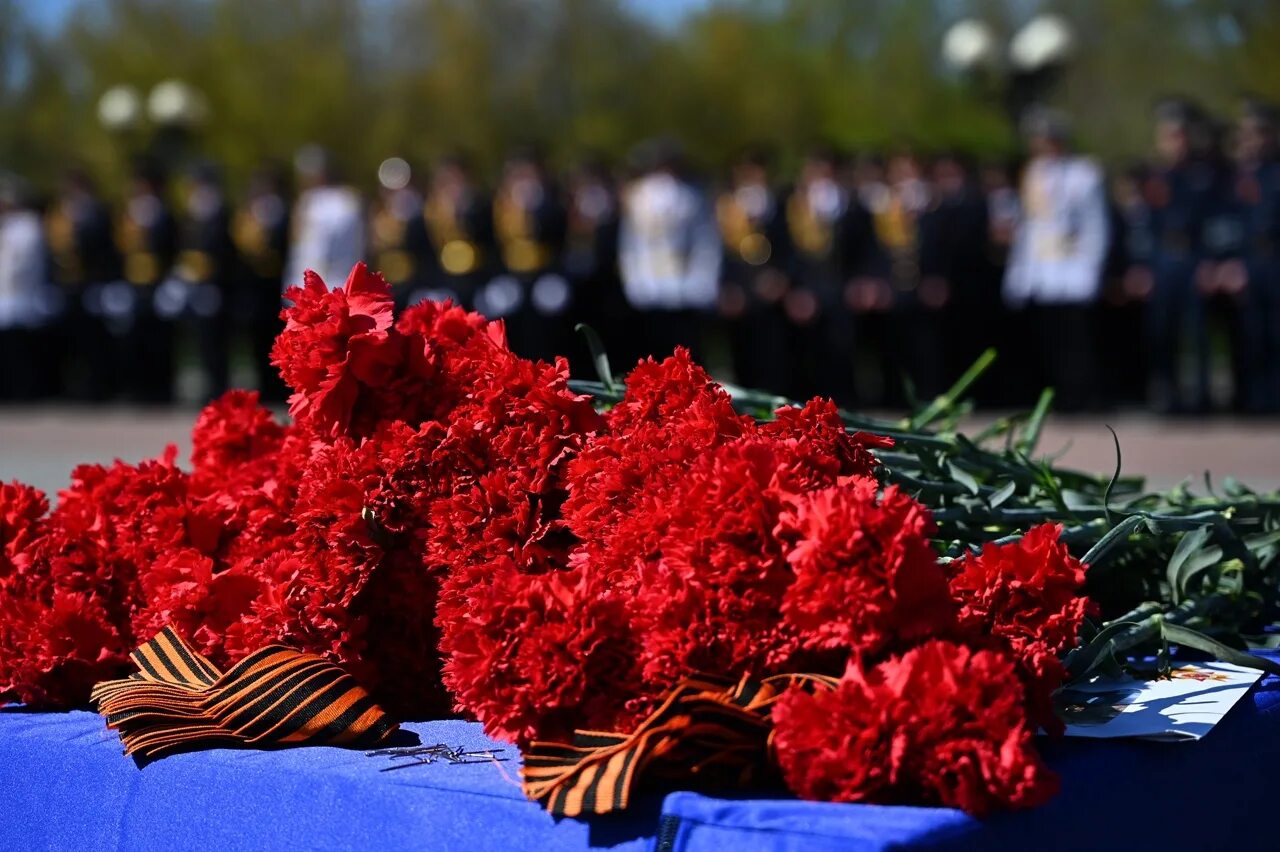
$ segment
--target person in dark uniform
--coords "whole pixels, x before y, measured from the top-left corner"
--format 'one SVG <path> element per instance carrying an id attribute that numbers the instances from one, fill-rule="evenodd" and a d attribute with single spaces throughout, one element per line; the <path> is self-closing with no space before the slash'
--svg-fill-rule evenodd
<path id="1" fill-rule="evenodd" d="M 987 288 L 999 294 L 1006 273 L 1013 241 L 1021 215 L 1021 207 L 1015 176 L 1018 170 L 1012 162 L 986 162 L 980 170 L 980 190 L 985 199 L 988 223 L 985 245 Z M 1031 404 L 1041 389 L 1027 384 L 1025 371 L 1020 368 L 1016 354 L 1021 344 L 1022 330 L 1010 321 L 1002 297 L 993 313 L 995 329 L 987 344 L 997 348 L 999 356 L 984 383 L 993 405 L 1001 407 L 1021 407 Z M 982 399 L 982 388 L 977 391 Z"/>
<path id="2" fill-rule="evenodd" d="M 784 207 L 791 252 L 791 286 L 783 301 L 791 330 L 794 367 L 790 395 L 802 398 L 823 392 L 847 407 L 855 402 L 854 367 L 854 319 L 848 296 L 870 271 L 875 252 L 875 239 L 869 214 L 842 180 L 838 158 L 828 149 L 815 149 L 809 153 Z"/>
<path id="3" fill-rule="evenodd" d="M 178 254 L 172 281 L 166 282 L 158 296 L 158 309 L 165 314 L 164 294 L 185 289 L 185 305 L 175 301 L 172 307 L 182 307 L 181 316 L 194 332 L 204 384 L 205 399 L 215 399 L 227 390 L 229 383 L 230 314 L 229 307 L 236 262 L 235 251 L 230 232 L 230 212 L 217 168 L 205 163 L 193 170 L 186 188 Z"/>
<path id="4" fill-rule="evenodd" d="M 1099 376 L 1108 406 L 1135 407 L 1146 403 L 1147 354 L 1142 333 L 1143 319 L 1153 287 L 1151 264 L 1155 241 L 1152 211 L 1143 192 L 1150 174 L 1144 166 L 1137 165 L 1123 171 L 1114 179 L 1110 206 L 1111 236 L 1098 315 L 1100 362 L 1106 367 Z"/>
<path id="5" fill-rule="evenodd" d="M 126 394 L 132 401 L 151 404 L 169 403 L 173 400 L 174 367 L 174 320 L 181 306 L 176 309 L 162 297 L 157 301 L 158 290 L 172 270 L 177 248 L 177 226 L 165 200 L 166 183 L 164 173 L 154 163 L 142 162 L 135 166 L 124 205 L 117 222 L 116 240 L 122 259 L 123 280 L 105 285 L 96 311 L 118 345 L 120 369 Z"/>
<path id="6" fill-rule="evenodd" d="M 1248 314 L 1248 275 L 1244 259 L 1246 248 L 1246 221 L 1249 211 L 1249 201 L 1238 193 L 1237 170 L 1225 143 L 1225 128 L 1216 122 L 1209 122 L 1207 156 L 1212 172 L 1212 190 L 1201 223 L 1200 243 L 1203 255 L 1195 271 L 1196 327 L 1197 378 L 1204 388 L 1202 396 L 1212 408 L 1225 401 L 1235 411 L 1245 410 L 1245 390 L 1252 382 L 1252 376 L 1257 366 L 1255 354 L 1249 351 L 1252 339 Z M 1212 396 L 1216 348 L 1213 343 L 1219 329 L 1227 341 L 1231 392 L 1230 400 L 1214 400 Z"/>
<path id="7" fill-rule="evenodd" d="M 556 186 L 550 179 L 539 154 L 528 149 L 509 155 L 493 199 L 493 229 L 497 250 L 498 274 L 483 287 L 476 300 L 477 310 L 492 318 L 506 318 L 512 348 L 525 357 L 548 360 L 568 350 L 572 329 L 569 319 L 574 297 L 560 264 L 566 237 L 566 214 Z"/>
<path id="8" fill-rule="evenodd" d="M 413 173 L 410 164 L 402 158 L 392 157 L 383 161 L 378 170 L 379 192 L 370 208 L 368 248 L 370 263 L 373 269 L 381 273 L 390 285 L 397 307 L 403 309 L 421 278 L 427 245 L 421 212 L 424 199 L 412 181 Z"/>
<path id="9" fill-rule="evenodd" d="M 787 275 L 790 263 L 789 235 L 781 201 L 771 183 L 769 158 L 763 152 L 747 151 L 734 164 L 731 185 L 717 200 L 716 213 L 725 253 L 720 294 L 720 311 L 729 323 L 735 379 L 741 385 L 782 394 L 789 389 L 791 370 L 788 358 L 787 321 L 781 305 L 789 287 Z"/>
<path id="10" fill-rule="evenodd" d="M 886 403 L 898 405 L 902 400 L 897 393 L 905 378 L 917 399 L 929 400 L 943 390 L 945 315 L 950 299 L 944 265 L 946 236 L 934 211 L 936 200 L 929 184 L 925 181 L 922 164 L 914 152 L 903 150 L 888 159 L 885 190 L 871 212 L 876 237 L 886 262 L 885 270 L 892 292 L 892 307 L 883 318 L 878 341 L 882 367 L 882 380 Z"/>
<path id="11" fill-rule="evenodd" d="M 1235 160 L 1224 206 L 1235 218 L 1235 228 L 1223 227 L 1218 231 L 1228 238 L 1235 237 L 1214 271 L 1213 282 L 1219 301 L 1232 320 L 1236 410 L 1260 415 L 1280 411 L 1280 278 L 1277 274 L 1276 249 L 1280 239 L 1280 165 L 1277 161 L 1276 118 L 1272 106 L 1256 100 L 1246 101 L 1237 128 L 1234 155 Z"/>
<path id="12" fill-rule="evenodd" d="M 990 225 L 987 201 L 976 184 L 969 166 L 960 154 L 950 153 L 939 156 L 932 165 L 933 200 L 921 219 L 921 279 L 917 300 L 939 331 L 940 353 L 933 395 L 947 387 L 989 347 L 997 344 L 1001 330 L 1000 280 L 994 275 L 988 245 Z M 996 382 L 988 374 L 970 392 L 977 403 L 985 405 L 996 402 Z"/>
<path id="13" fill-rule="evenodd" d="M 567 230 L 563 266 L 575 299 L 573 317 L 595 329 L 602 339 L 610 356 L 622 366 L 624 356 L 636 349 L 630 311 L 623 291 L 618 269 L 619 200 L 616 186 L 607 167 L 599 161 L 588 161 L 571 172 L 567 186 Z M 587 365 L 585 345 L 575 343 L 566 354 L 579 353 L 578 357 L 570 357 L 571 364 Z M 582 375 L 592 375 L 588 365 Z"/>
<path id="14" fill-rule="evenodd" d="M 1153 289 L 1148 305 L 1147 326 L 1150 358 L 1152 407 L 1161 412 L 1203 412 L 1209 408 L 1208 338 L 1201 296 L 1197 289 L 1197 273 L 1206 270 L 1206 216 L 1215 206 L 1215 195 L 1220 187 L 1219 169 L 1210 155 L 1207 123 L 1198 109 L 1184 100 L 1165 100 L 1156 109 L 1156 146 L 1159 163 L 1149 178 L 1146 195 L 1151 210 L 1155 237 L 1152 255 Z M 1194 364 L 1193 375 L 1185 376 L 1179 367 L 1185 350 Z"/>
<path id="15" fill-rule="evenodd" d="M 284 267 L 290 231 L 289 207 L 282 168 L 263 165 L 251 177 L 245 201 L 232 218 L 232 237 L 239 257 L 235 315 L 249 340 L 260 396 L 264 401 L 282 402 L 286 395 L 286 388 L 271 360 L 271 351 L 276 337 L 284 326 L 280 318 Z"/>
<path id="16" fill-rule="evenodd" d="M 54 365 L 53 374 L 59 377 L 58 384 L 74 399 L 92 401 L 110 399 L 120 387 L 113 342 L 99 318 L 87 310 L 90 302 L 100 303 L 102 288 L 120 277 L 120 261 L 113 239 L 111 215 L 87 173 L 73 168 L 64 175 L 59 195 L 46 212 L 45 223 L 46 241 L 50 251 L 52 279 L 60 296 L 51 331 Z"/>
<path id="17" fill-rule="evenodd" d="M 474 307 L 478 289 L 487 279 L 493 261 L 491 205 L 486 194 L 475 180 L 467 160 L 459 154 L 441 159 L 434 172 L 422 210 L 423 230 L 428 244 L 430 262 L 422 276 L 420 286 L 410 295 L 410 304 L 425 300 L 441 301 L 448 300 L 468 308 Z"/>

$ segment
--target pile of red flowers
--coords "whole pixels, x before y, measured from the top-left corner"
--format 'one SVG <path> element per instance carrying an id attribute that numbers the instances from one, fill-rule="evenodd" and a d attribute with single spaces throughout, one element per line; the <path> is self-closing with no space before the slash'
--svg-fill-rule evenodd
<path id="1" fill-rule="evenodd" d="M 515 742 L 567 738 L 576 728 L 628 731 L 682 678 L 700 670 L 739 678 L 808 671 L 842 678 L 834 691 L 786 693 L 774 709 L 776 760 L 789 786 L 800 795 L 828 800 L 939 803 L 977 811 L 1039 803 L 1055 788 L 1031 743 L 1036 726 L 1054 727 L 1049 700 L 1089 602 L 1078 595 L 1084 575 L 1051 526 L 1034 529 L 1023 539 L 944 565 L 935 555 L 929 509 L 894 487 L 880 487 L 873 452 L 888 440 L 847 432 L 829 401 L 781 410 L 765 424 L 735 412 L 728 396 L 683 352 L 633 369 L 622 401 L 603 414 L 569 388 L 567 363 L 531 363 L 508 350 L 502 325 L 455 307 L 425 303 L 394 317 L 387 284 L 360 266 L 333 292 L 314 276 L 292 291 L 273 359 L 292 388 L 289 425 L 281 424 L 248 392 L 234 391 L 204 409 L 195 424 L 190 470 L 178 468 L 172 448 L 154 462 L 79 467 L 51 512 L 43 495 L 19 483 L 0 487 L 0 696 L 46 708 L 82 704 L 95 681 L 121 676 L 128 652 L 169 623 L 220 666 L 274 641 L 324 655 L 347 666 L 393 712 L 416 717 L 462 711 Z"/>

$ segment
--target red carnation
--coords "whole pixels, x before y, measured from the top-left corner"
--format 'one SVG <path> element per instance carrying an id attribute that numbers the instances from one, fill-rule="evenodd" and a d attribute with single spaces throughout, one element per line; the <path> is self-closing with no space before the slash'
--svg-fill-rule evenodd
<path id="1" fill-rule="evenodd" d="M 778 535 L 789 542 L 787 560 L 796 575 L 783 600 L 782 615 L 797 631 L 801 648 L 808 651 L 840 651 L 842 660 L 850 654 L 872 655 L 893 644 L 941 635 L 951 629 L 955 614 L 944 574 L 928 539 L 935 527 L 926 508 L 891 485 L 878 497 L 878 482 L 856 476 L 833 486 L 804 495 L 779 519 Z"/>
<path id="2" fill-rule="evenodd" d="M 270 411 L 260 406 L 257 391 L 231 390 L 205 407 L 197 418 L 192 431 L 192 448 L 191 461 L 197 477 L 204 475 L 219 478 L 242 466 L 266 457 L 279 449 L 285 433 L 284 428 L 276 422 Z"/>
<path id="3" fill-rule="evenodd" d="M 1052 732 L 1062 730 L 1052 710 L 1051 693 L 1061 685 L 1065 672 L 1059 656 L 1076 644 L 1083 619 L 1096 610 L 1095 604 L 1079 593 L 1085 581 L 1085 567 L 1059 540 L 1061 525 L 1045 524 L 1031 528 L 1020 540 L 1009 544 L 986 544 L 979 555 L 970 554 L 952 564 L 951 591 L 959 606 L 960 626 L 974 637 L 992 637 L 1016 660 L 1027 684 L 1029 704 L 1034 720 Z"/>
<path id="4" fill-rule="evenodd" d="M 1030 807 L 1043 803 L 1056 792 L 1056 781 L 1034 750 L 1022 707 L 1022 690 L 1011 663 L 1000 654 L 935 640 L 868 670 L 852 663 L 837 688 L 811 693 L 792 689 L 773 707 L 774 743 L 779 764 L 789 788 L 803 798 L 823 801 L 934 804 L 960 808 L 979 816 L 1000 808 Z"/>
<path id="5" fill-rule="evenodd" d="M 89 592 L 54 591 L 46 597 L 30 597 L 26 594 L 0 594 L 0 697 L 7 694 L 35 709 L 59 709 L 85 703 L 92 687 L 101 680 L 118 676 L 126 662 L 131 640 L 121 635 L 112 615 L 110 603 Z"/>
<path id="6" fill-rule="evenodd" d="M 25 570 L 29 563 L 29 557 L 26 552 L 41 531 L 43 518 L 48 510 L 48 501 L 42 491 L 18 482 L 0 483 L 0 581 L 13 573 Z"/>
<path id="7" fill-rule="evenodd" d="M 335 436 L 343 433 L 355 418 L 363 427 L 365 397 L 392 378 L 403 355 L 403 338 L 392 329 L 393 303 L 389 287 L 380 274 L 370 272 L 363 263 L 355 265 L 344 287 L 331 291 L 315 272 L 306 271 L 303 286 L 289 288 L 284 297 L 294 303 L 285 309 L 286 326 L 273 346 L 272 360 L 294 392 L 290 399 L 290 412 L 299 423 L 307 424 L 321 434 Z"/>

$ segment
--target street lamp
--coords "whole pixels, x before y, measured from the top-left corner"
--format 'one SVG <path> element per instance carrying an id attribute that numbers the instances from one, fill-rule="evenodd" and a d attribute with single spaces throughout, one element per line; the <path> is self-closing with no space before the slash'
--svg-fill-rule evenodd
<path id="1" fill-rule="evenodd" d="M 140 95 L 134 87 L 127 85 L 116 85 L 104 92 L 98 101 L 97 112 L 99 120 L 106 129 L 113 132 L 124 132 L 136 127 L 142 117 L 142 103 Z"/>
<path id="2" fill-rule="evenodd" d="M 969 72 L 996 64 L 999 58 L 996 36 L 986 22 L 970 18 L 961 20 L 950 27 L 944 37 L 942 48 L 943 57 L 947 64 L 962 72 Z"/>
<path id="3" fill-rule="evenodd" d="M 208 110 L 207 102 L 201 93 L 180 79 L 169 79 L 158 84 L 152 89 L 147 100 L 147 111 L 153 122 L 162 127 L 191 127 L 202 123 L 207 116 Z"/>
<path id="4" fill-rule="evenodd" d="M 1074 33 L 1068 22 L 1059 15 L 1045 13 L 1034 18 L 1015 34 L 1009 45 L 1009 55 L 1013 67 L 1025 72 L 1034 72 L 1060 65 L 1070 57 L 1075 45 Z"/>
<path id="5" fill-rule="evenodd" d="M 971 78 L 976 85 L 989 89 L 1001 100 L 1010 119 L 1016 127 L 1028 108 L 1040 101 L 1075 49 L 1075 34 L 1069 22 L 1060 15 L 1045 13 L 1035 17 L 1016 32 L 1008 44 L 1006 55 L 1001 58 L 997 36 L 987 24 L 977 19 L 963 19 L 952 25 L 945 33 L 942 44 L 942 58 L 949 66 Z"/>

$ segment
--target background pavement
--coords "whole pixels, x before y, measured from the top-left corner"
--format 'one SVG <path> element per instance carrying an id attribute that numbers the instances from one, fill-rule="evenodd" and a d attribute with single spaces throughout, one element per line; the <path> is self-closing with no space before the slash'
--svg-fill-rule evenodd
<path id="1" fill-rule="evenodd" d="M 1280 489 L 1280 420 L 1243 421 L 1229 418 L 1168 420 L 1135 414 L 1080 418 L 1051 418 L 1044 430 L 1039 452 L 1059 456 L 1059 463 L 1080 469 L 1109 473 L 1114 465 L 1114 449 L 1104 424 L 1111 424 L 1120 438 L 1125 473 L 1146 475 L 1152 487 L 1167 488 L 1188 477 L 1199 487 L 1207 470 L 1219 481 L 1228 474 L 1257 489 Z M 168 442 L 178 445 L 180 459 L 185 461 L 190 449 L 189 432 L 197 412 L 193 409 L 80 408 L 64 406 L 0 409 L 0 481 L 19 479 L 53 493 L 65 486 L 73 466 L 86 462 L 109 462 L 116 458 L 131 462 L 159 455 Z M 974 429 L 979 428 L 989 417 L 975 418 Z"/>

